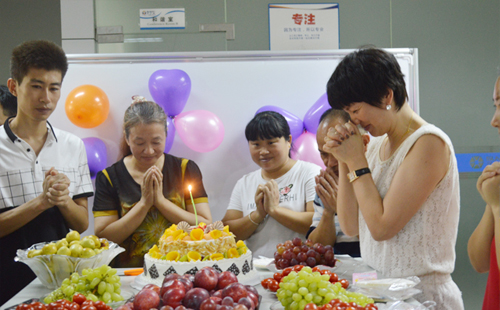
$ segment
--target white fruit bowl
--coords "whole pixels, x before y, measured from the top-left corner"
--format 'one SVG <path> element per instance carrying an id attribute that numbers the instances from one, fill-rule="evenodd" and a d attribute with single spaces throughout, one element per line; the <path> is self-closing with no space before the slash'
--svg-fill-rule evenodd
<path id="1" fill-rule="evenodd" d="M 109 240 L 109 249 L 89 258 L 81 258 L 57 254 L 49 255 L 40 255 L 30 258 L 27 257 L 29 250 L 38 250 L 42 249 L 44 245 L 50 242 L 44 242 L 35 244 L 27 249 L 18 249 L 14 261 L 21 262 L 29 266 L 42 283 L 46 288 L 53 290 L 61 286 L 63 280 L 67 278 L 74 272 L 81 274 L 82 270 L 88 268 L 95 268 L 103 265 L 107 265 L 120 253 L 126 250 Z"/>

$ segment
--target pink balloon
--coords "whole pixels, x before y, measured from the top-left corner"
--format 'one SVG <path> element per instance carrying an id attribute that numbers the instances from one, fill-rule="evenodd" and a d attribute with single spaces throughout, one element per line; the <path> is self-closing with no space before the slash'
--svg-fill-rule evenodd
<path id="1" fill-rule="evenodd" d="M 195 151 L 204 153 L 212 151 L 218 147 L 222 141 L 224 136 L 224 128 L 223 124 L 215 114 L 209 111 L 203 110 L 195 110 L 178 114 L 174 119 L 174 123 L 176 130 L 184 144 Z"/>
<path id="2" fill-rule="evenodd" d="M 291 157 L 292 159 L 305 161 L 313 163 L 319 165 L 322 169 L 326 168 L 321 158 L 320 153 L 318 149 L 318 145 L 316 140 L 316 136 L 314 134 L 307 132 L 302 133 L 293 144 L 294 149 L 292 150 Z"/>

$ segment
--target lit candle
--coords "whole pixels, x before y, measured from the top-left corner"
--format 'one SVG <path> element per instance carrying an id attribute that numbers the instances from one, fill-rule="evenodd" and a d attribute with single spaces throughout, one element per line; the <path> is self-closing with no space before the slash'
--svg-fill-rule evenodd
<path id="1" fill-rule="evenodd" d="M 190 194 L 191 200 L 194 210 L 195 218 L 196 222 L 196 226 L 198 226 L 198 221 L 197 212 L 194 201 L 191 190 L 192 188 L 191 184 L 190 186 L 189 184 L 188 189 Z"/>

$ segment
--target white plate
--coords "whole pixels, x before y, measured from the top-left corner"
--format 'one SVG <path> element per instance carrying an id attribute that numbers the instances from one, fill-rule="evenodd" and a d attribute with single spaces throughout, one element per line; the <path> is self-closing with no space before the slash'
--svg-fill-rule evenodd
<path id="1" fill-rule="evenodd" d="M 134 294 L 125 290 L 121 292 L 121 296 L 125 299 L 122 301 L 109 303 L 105 305 L 111 306 L 114 310 L 115 309 L 124 304 L 130 299 L 135 296 L 134 295 Z M 45 297 L 46 297 L 51 293 L 47 293 L 40 297 L 39 301 L 46 305 L 44 301 L 43 301 Z M 75 292 L 76 295 L 79 292 Z"/>
<path id="2" fill-rule="evenodd" d="M 319 265 L 315 266 L 322 270 L 328 270 L 331 272 L 335 272 L 336 269 L 338 269 L 338 267 L 342 265 L 342 262 L 340 260 L 336 260 L 336 263 L 334 267 L 330 267 L 325 265 Z M 267 265 L 266 268 L 272 272 L 280 272 L 284 270 L 280 269 L 277 269 L 273 260 L 273 262 Z M 292 267 L 294 266 L 289 266 Z"/>
<path id="3" fill-rule="evenodd" d="M 280 301 L 277 301 L 270 306 L 270 310 L 281 310 L 285 309 L 283 305 L 282 305 Z"/>

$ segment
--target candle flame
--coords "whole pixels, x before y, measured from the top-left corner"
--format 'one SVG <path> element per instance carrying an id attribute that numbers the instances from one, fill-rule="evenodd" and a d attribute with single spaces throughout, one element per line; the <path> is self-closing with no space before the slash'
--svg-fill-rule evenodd
<path id="1" fill-rule="evenodd" d="M 188 189 L 191 193 L 192 186 L 190 185 L 188 185 Z"/>

